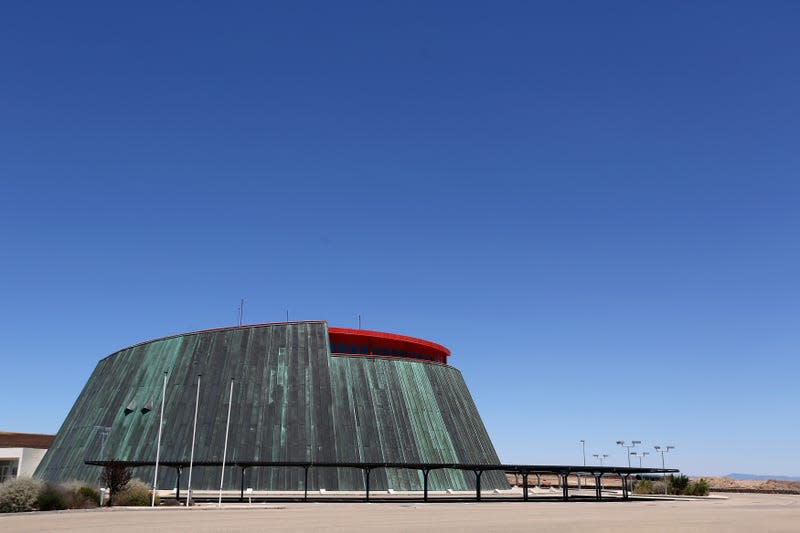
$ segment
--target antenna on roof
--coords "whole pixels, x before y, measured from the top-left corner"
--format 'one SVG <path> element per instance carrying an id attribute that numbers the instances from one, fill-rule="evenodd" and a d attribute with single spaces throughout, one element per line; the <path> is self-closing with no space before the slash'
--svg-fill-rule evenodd
<path id="1" fill-rule="evenodd" d="M 362 327 L 362 323 L 361 314 L 358 314 L 358 329 L 360 330 Z"/>
<path id="2" fill-rule="evenodd" d="M 287 308 L 286 313 L 286 322 L 289 322 L 289 312 Z"/>
<path id="3" fill-rule="evenodd" d="M 241 327 L 243 323 L 243 314 L 244 300 L 243 297 L 240 301 L 239 311 L 238 318 L 238 325 Z"/>

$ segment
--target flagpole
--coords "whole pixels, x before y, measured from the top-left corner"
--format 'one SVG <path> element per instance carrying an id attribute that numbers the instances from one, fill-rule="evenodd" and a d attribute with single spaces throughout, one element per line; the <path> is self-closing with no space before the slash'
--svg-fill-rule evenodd
<path id="1" fill-rule="evenodd" d="M 196 428 L 198 413 L 201 378 L 201 374 L 198 374 L 196 398 L 196 403 L 194 415 L 194 419 L 191 448 L 187 494 L 187 507 L 191 504 L 192 498 L 191 485 L 192 481 L 193 463 L 195 446 Z"/>
<path id="2" fill-rule="evenodd" d="M 221 476 L 219 494 L 218 507 L 221 507 L 222 499 L 222 494 L 224 478 L 224 472 L 227 449 L 229 429 L 231 408 L 232 404 L 232 398 L 234 381 L 232 377 L 231 382 L 230 393 L 225 436 L 223 456 L 221 472 Z"/>
<path id="3" fill-rule="evenodd" d="M 158 435 L 156 460 L 155 467 L 153 487 L 151 503 L 151 507 L 155 507 L 155 501 L 157 486 L 157 479 L 160 456 L 160 448 L 162 432 L 165 401 L 165 396 L 168 372 L 164 371 L 164 379 L 162 393 L 162 401 Z"/>

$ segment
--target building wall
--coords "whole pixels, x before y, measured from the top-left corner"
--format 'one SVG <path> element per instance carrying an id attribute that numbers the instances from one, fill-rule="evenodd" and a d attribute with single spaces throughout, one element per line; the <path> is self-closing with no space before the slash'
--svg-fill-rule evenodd
<path id="1" fill-rule="evenodd" d="M 17 477 L 32 477 L 35 471 L 46 452 L 46 449 L 24 448 L 0 448 L 0 463 L 5 463 L 8 461 L 16 461 Z"/>
<path id="2" fill-rule="evenodd" d="M 75 478 L 95 482 L 101 469 L 83 464 L 86 459 L 155 460 L 164 371 L 169 370 L 161 451 L 161 461 L 187 461 L 190 455 L 192 428 L 198 374 L 202 374 L 195 454 L 196 462 L 222 460 L 230 383 L 234 380 L 227 461 L 319 461 L 443 462 L 495 464 L 499 461 L 459 370 L 452 367 L 427 362 L 330 355 L 325 322 L 254 326 L 188 334 L 145 343 L 120 351 L 100 361 L 36 472 L 36 476 L 57 482 Z M 298 468 L 253 468 L 247 472 L 246 485 L 257 490 L 302 489 L 303 471 Z M 309 477 L 310 487 L 352 491 L 364 487 L 360 470 L 313 468 Z M 411 470 L 384 471 L 373 472 L 373 488 L 413 489 L 421 487 L 421 475 Z M 475 486 L 472 472 L 438 471 L 431 474 L 431 489 L 467 489 Z M 196 468 L 193 474 L 193 488 L 218 488 L 220 468 Z M 508 486 L 502 474 L 485 473 L 482 484 L 487 488 Z M 158 486 L 174 488 L 177 472 L 162 467 Z M 232 466 L 226 474 L 226 489 L 239 488 L 241 472 Z M 136 469 L 133 475 L 152 481 L 152 467 Z M 113 428 L 104 445 L 95 425 Z"/>
<path id="3" fill-rule="evenodd" d="M 41 461 L 46 453 L 46 449 L 22 448 L 22 459 L 19 471 L 19 477 L 32 477 Z"/>

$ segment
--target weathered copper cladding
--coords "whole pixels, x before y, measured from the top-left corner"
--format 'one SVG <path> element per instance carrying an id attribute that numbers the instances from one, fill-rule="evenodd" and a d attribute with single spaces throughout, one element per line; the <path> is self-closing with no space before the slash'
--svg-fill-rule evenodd
<path id="1" fill-rule="evenodd" d="M 371 354 L 331 354 L 331 342 L 355 337 L 346 330 L 330 328 L 322 321 L 243 326 L 189 333 L 142 343 L 119 351 L 101 360 L 75 403 L 34 476 L 52 481 L 81 480 L 96 482 L 101 468 L 84 464 L 88 460 L 154 461 L 164 373 L 168 374 L 161 448 L 161 461 L 187 461 L 190 455 L 198 375 L 201 375 L 195 458 L 196 462 L 222 460 L 230 384 L 234 382 L 227 461 L 284 461 L 499 464 L 498 458 L 459 370 L 445 364 L 448 350 L 429 341 L 375 332 L 361 332 L 362 338 L 378 339 L 366 351 L 390 350 Z M 303 490 L 303 469 L 266 467 L 247 469 L 246 486 L 259 490 Z M 310 489 L 361 490 L 365 483 L 361 472 L 357 469 L 315 468 L 310 471 Z M 379 469 L 372 473 L 372 488 L 421 489 L 422 481 L 420 472 L 402 469 Z M 473 489 L 475 476 L 470 471 L 438 470 L 430 474 L 430 490 Z M 197 489 L 219 488 L 220 468 L 200 467 L 194 470 L 192 486 Z M 482 482 L 484 489 L 508 487 L 502 472 L 486 472 Z M 168 467 L 159 470 L 159 487 L 175 487 L 176 472 Z M 232 467 L 225 474 L 226 489 L 239 489 L 241 482 L 239 469 Z M 152 481 L 152 466 L 135 469 L 134 476 Z M 104 444 L 101 427 L 111 427 Z M 180 481 L 185 490 L 186 471 Z"/>

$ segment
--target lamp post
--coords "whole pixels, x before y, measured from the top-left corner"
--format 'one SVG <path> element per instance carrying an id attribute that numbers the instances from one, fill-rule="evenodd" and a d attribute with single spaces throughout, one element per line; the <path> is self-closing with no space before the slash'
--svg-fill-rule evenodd
<path id="1" fill-rule="evenodd" d="M 666 453 L 675 448 L 675 446 L 671 445 L 664 447 L 657 445 L 653 447 L 657 453 L 661 454 L 662 462 L 662 470 L 665 470 L 665 459 L 664 457 Z M 666 471 L 663 474 L 664 479 L 665 491 L 665 495 L 668 494 L 668 485 L 666 479 Z"/>
<path id="2" fill-rule="evenodd" d="M 639 457 L 639 466 L 641 469 L 643 465 L 642 463 L 643 457 L 649 455 L 649 452 L 643 452 L 645 451 L 637 453 L 638 452 L 630 452 L 630 455 Z"/>
<path id="3" fill-rule="evenodd" d="M 601 468 L 603 465 L 604 459 L 608 457 L 608 454 L 593 454 L 593 458 L 594 457 L 598 460 L 599 460 Z M 602 471 L 599 478 L 594 478 L 600 480 L 600 490 L 602 490 Z"/>
<path id="4" fill-rule="evenodd" d="M 630 449 L 634 447 L 638 444 L 642 444 L 640 440 L 632 440 L 630 444 L 626 444 L 624 440 L 619 440 L 615 443 L 627 449 L 628 453 L 628 465 L 629 469 L 631 467 L 630 460 Z"/>
<path id="5" fill-rule="evenodd" d="M 581 439 L 580 442 L 582 446 L 582 449 L 583 465 L 585 468 L 586 464 L 585 443 L 585 439 Z M 580 472 L 577 476 L 578 486 L 578 490 L 582 489 L 582 484 L 581 475 Z"/>

